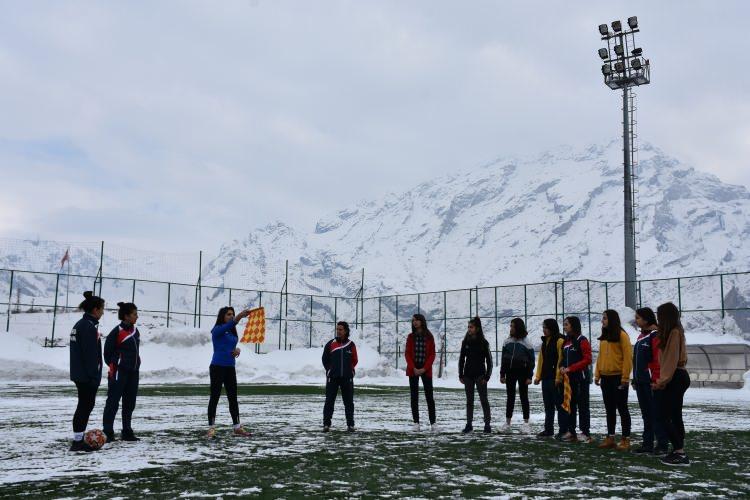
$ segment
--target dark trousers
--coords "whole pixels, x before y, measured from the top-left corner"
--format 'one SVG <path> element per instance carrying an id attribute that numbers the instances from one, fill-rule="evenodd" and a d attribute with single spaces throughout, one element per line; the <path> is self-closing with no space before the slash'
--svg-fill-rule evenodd
<path id="1" fill-rule="evenodd" d="M 673 451 L 684 448 L 685 431 L 682 413 L 684 394 L 690 385 L 690 379 L 686 370 L 682 369 L 677 369 L 672 379 L 663 390 L 654 391 L 656 403 L 659 408 L 661 420 L 668 438 L 672 445 Z"/>
<path id="2" fill-rule="evenodd" d="M 600 380 L 600 384 L 606 413 L 607 431 L 609 436 L 614 436 L 616 427 L 617 413 L 620 417 L 622 430 L 622 437 L 626 438 L 630 436 L 631 426 L 631 419 L 628 407 L 628 397 L 629 387 L 626 383 L 623 389 L 620 375 L 603 375 Z"/>
<path id="3" fill-rule="evenodd" d="M 324 408 L 324 426 L 330 426 L 333 414 L 335 401 L 340 387 L 344 406 L 347 426 L 354 427 L 353 378 L 345 378 L 333 377 L 327 379 L 326 386 L 326 398 Z"/>
<path id="4" fill-rule="evenodd" d="M 658 448 L 666 448 L 668 443 L 668 439 L 661 420 L 658 416 L 660 413 L 656 404 L 654 394 L 649 383 L 635 383 L 635 388 L 643 421 L 643 447 L 647 449 L 653 449 L 654 441 L 655 436 Z"/>
<path id="5" fill-rule="evenodd" d="M 428 412 L 430 424 L 434 424 L 436 420 L 435 404 L 433 394 L 433 385 L 431 377 L 428 377 L 426 373 L 419 376 L 409 376 L 411 407 L 413 421 L 416 423 L 420 423 L 419 406 L 418 402 L 419 398 L 419 381 L 421 377 L 428 409 Z"/>
<path id="6" fill-rule="evenodd" d="M 573 379 L 572 376 L 570 380 L 571 392 L 571 410 L 570 414 L 564 411 L 561 412 L 562 419 L 562 428 L 563 432 L 576 433 L 576 425 L 577 417 L 580 430 L 586 436 L 590 435 L 590 408 L 589 404 L 590 394 L 590 385 L 588 380 L 584 379 Z"/>
<path id="7" fill-rule="evenodd" d="M 90 415 L 95 405 L 95 400 L 98 386 L 79 382 L 75 382 L 77 390 L 77 396 L 78 400 L 73 419 L 73 432 L 85 432 Z"/>
<path id="8" fill-rule="evenodd" d="M 554 427 L 555 413 L 557 413 L 559 432 L 563 434 L 563 418 L 562 413 L 563 411 L 561 406 L 562 398 L 559 388 L 555 383 L 555 379 L 546 379 L 541 381 L 543 400 L 545 412 L 545 416 L 544 433 L 551 435 L 554 433 Z"/>
<path id="9" fill-rule="evenodd" d="M 530 378 L 526 369 L 512 370 L 505 374 L 507 395 L 506 404 L 506 419 L 511 419 L 513 415 L 515 403 L 516 385 L 518 385 L 520 399 L 522 405 L 523 419 L 528 420 L 530 415 L 530 411 L 528 395 L 528 386 L 525 382 Z"/>
<path id="10" fill-rule="evenodd" d="M 237 397 L 237 383 L 235 366 L 220 366 L 211 364 L 209 368 L 210 378 L 210 396 L 208 408 L 208 415 L 209 425 L 213 426 L 215 422 L 216 410 L 221 394 L 222 386 L 225 388 L 231 416 L 234 426 L 240 423 L 238 402 Z"/>
<path id="11" fill-rule="evenodd" d="M 489 424 L 491 420 L 490 403 L 489 405 L 487 384 L 484 380 L 484 377 L 476 378 L 471 378 L 464 375 L 464 385 L 466 396 L 466 402 L 467 424 L 471 425 L 473 421 L 474 405 L 474 400 L 475 386 L 479 396 L 483 412 L 484 423 Z"/>
<path id="12" fill-rule="evenodd" d="M 113 377 L 108 379 L 108 391 L 103 420 L 103 428 L 105 432 L 113 432 L 114 421 L 121 400 L 122 398 L 122 432 L 127 433 L 133 432 L 131 424 L 132 414 L 135 408 L 139 382 L 139 371 L 134 371 L 118 370 Z"/>

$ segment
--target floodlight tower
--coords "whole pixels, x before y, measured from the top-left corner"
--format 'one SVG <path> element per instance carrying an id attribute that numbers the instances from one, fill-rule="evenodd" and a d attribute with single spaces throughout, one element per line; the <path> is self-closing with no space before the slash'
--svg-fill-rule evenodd
<path id="1" fill-rule="evenodd" d="M 627 19 L 628 29 L 623 30 L 622 22 L 618 20 L 611 23 L 611 28 L 606 24 L 599 25 L 599 31 L 602 40 L 607 42 L 607 47 L 598 49 L 598 53 L 603 62 L 601 69 L 605 84 L 612 90 L 622 90 L 624 181 L 624 228 L 625 306 L 632 308 L 637 308 L 636 218 L 635 214 L 634 165 L 636 151 L 634 126 L 635 122 L 633 101 L 634 97 L 631 93 L 631 87 L 650 83 L 650 64 L 648 59 L 644 59 L 642 49 L 635 44 L 635 33 L 639 33 L 637 16 L 633 16 Z"/>

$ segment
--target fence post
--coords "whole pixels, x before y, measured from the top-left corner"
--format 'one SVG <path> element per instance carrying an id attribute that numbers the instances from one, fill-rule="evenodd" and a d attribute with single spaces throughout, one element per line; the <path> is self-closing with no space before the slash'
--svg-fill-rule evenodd
<path id="1" fill-rule="evenodd" d="M 283 301 L 283 289 L 280 293 L 279 316 L 278 315 L 279 326 L 278 345 L 278 349 L 281 350 L 282 344 L 282 337 L 281 339 L 282 331 L 282 323 Z"/>
<path id="2" fill-rule="evenodd" d="M 475 286 L 475 316 L 479 317 L 479 301 L 478 286 L 479 285 Z"/>
<path id="3" fill-rule="evenodd" d="M 100 277 L 99 286 L 99 291 L 98 295 L 101 296 L 102 291 L 103 277 L 103 267 L 104 245 L 104 241 L 101 241 L 100 254 L 100 262 L 99 273 Z"/>
<path id="4" fill-rule="evenodd" d="M 677 277 L 678 300 L 678 308 L 681 313 L 682 309 L 681 292 L 681 278 Z"/>
<path id="5" fill-rule="evenodd" d="M 333 324 L 334 332 L 334 336 L 336 331 L 337 317 L 337 301 L 338 297 L 334 297 L 334 326 Z"/>
<path id="6" fill-rule="evenodd" d="M 396 366 L 396 369 L 398 369 L 398 365 L 400 354 L 400 348 L 398 336 L 397 335 L 396 342 L 396 358 L 395 362 Z"/>
<path id="7" fill-rule="evenodd" d="M 605 309 L 609 309 L 608 294 L 608 282 L 605 282 Z"/>
<path id="8" fill-rule="evenodd" d="M 170 324 L 170 313 L 171 293 L 171 282 L 168 282 L 167 299 L 167 328 L 169 328 Z"/>
<path id="9" fill-rule="evenodd" d="M 395 316 L 396 320 L 396 327 L 397 341 L 397 345 L 398 345 L 399 325 L 399 303 L 398 299 L 399 297 L 400 296 L 396 295 L 396 312 Z"/>
<path id="10" fill-rule="evenodd" d="M 12 309 L 11 305 L 14 279 L 14 270 L 11 270 L 10 281 L 9 293 L 6 323 L 6 332 L 9 332 L 9 326 Z"/>
<path id="11" fill-rule="evenodd" d="M 642 296 L 642 281 L 638 279 L 637 283 L 638 291 L 638 306 L 639 308 L 643 307 Z"/>
<path id="12" fill-rule="evenodd" d="M 198 328 L 202 327 L 201 326 L 202 304 L 202 286 L 201 288 L 202 282 L 202 249 L 199 253 L 199 264 L 198 287 L 198 301 L 197 305 L 198 313 Z"/>
<path id="13" fill-rule="evenodd" d="M 554 299 L 555 307 L 555 318 L 559 317 L 558 310 L 558 283 L 556 280 L 554 283 L 554 295 L 555 301 Z"/>
<path id="14" fill-rule="evenodd" d="M 131 303 L 134 303 L 135 301 L 136 282 L 135 278 L 133 281 L 131 299 Z"/>
<path id="15" fill-rule="evenodd" d="M 231 287 L 227 290 L 229 290 L 229 295 L 228 300 L 229 306 L 232 306 L 232 289 Z"/>
<path id="16" fill-rule="evenodd" d="M 447 323 L 447 292 L 443 290 L 443 313 L 444 325 L 443 346 L 443 350 L 444 354 L 443 359 L 444 366 L 447 366 Z"/>
<path id="17" fill-rule="evenodd" d="M 723 274 L 719 274 L 720 280 L 720 284 L 721 306 L 721 316 L 723 320 L 725 317 L 725 308 L 724 287 L 724 283 Z"/>
<path id="18" fill-rule="evenodd" d="M 57 305 L 58 301 L 59 281 L 60 276 L 58 272 L 56 275 L 55 299 L 54 303 L 53 316 L 52 329 L 50 342 L 49 347 L 54 347 L 54 340 L 56 321 Z"/>
<path id="19" fill-rule="evenodd" d="M 471 317 L 473 307 L 472 294 L 472 289 L 468 289 L 469 297 L 469 310 L 468 319 L 471 319 L 472 315 Z"/>
<path id="20" fill-rule="evenodd" d="M 381 354 L 381 317 L 382 319 L 381 312 L 381 303 L 382 297 L 378 297 L 378 354 Z"/>
<path id="21" fill-rule="evenodd" d="M 564 318 L 565 316 L 565 286 L 564 277 L 561 282 L 561 317 Z"/>
<path id="22" fill-rule="evenodd" d="M 499 365 L 498 337 L 498 317 L 497 310 L 498 302 L 497 291 L 497 287 L 494 287 L 494 312 L 495 334 L 495 350 L 496 358 L 495 362 L 496 366 Z"/>
<path id="23" fill-rule="evenodd" d="M 421 313 L 421 295 L 419 292 L 417 295 L 417 309 L 418 307 L 417 313 Z"/>
<path id="24" fill-rule="evenodd" d="M 309 348 L 313 347 L 312 346 L 312 328 L 313 322 L 312 324 L 313 318 L 313 297 L 314 296 L 310 295 L 310 311 L 309 332 Z"/>
<path id="25" fill-rule="evenodd" d="M 587 294 L 587 304 L 588 326 L 588 332 L 589 342 L 591 342 L 591 312 L 590 289 L 590 280 L 588 279 L 586 280 Z"/>
<path id="26" fill-rule="evenodd" d="M 527 286 L 528 285 L 524 284 L 524 323 L 527 324 L 528 322 L 528 316 L 527 297 Z"/>

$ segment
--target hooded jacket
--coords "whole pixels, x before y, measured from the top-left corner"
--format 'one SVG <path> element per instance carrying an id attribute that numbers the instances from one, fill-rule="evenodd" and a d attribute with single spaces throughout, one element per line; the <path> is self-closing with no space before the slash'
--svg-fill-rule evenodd
<path id="1" fill-rule="evenodd" d="M 535 355 L 533 347 L 530 343 L 527 338 L 520 339 L 510 336 L 503 342 L 501 362 L 501 377 L 504 377 L 509 371 L 521 369 L 525 372 L 528 379 L 532 379 L 535 365 Z"/>
<path id="2" fill-rule="evenodd" d="M 77 322 L 71 332 L 69 345 L 70 357 L 70 380 L 76 382 L 97 386 L 101 383 L 102 369 L 102 352 L 101 337 L 98 330 L 99 320 L 86 312 L 81 319 Z"/>

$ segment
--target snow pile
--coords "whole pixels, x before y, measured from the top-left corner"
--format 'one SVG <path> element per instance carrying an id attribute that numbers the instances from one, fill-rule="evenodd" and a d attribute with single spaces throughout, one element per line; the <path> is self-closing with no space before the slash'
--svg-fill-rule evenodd
<path id="1" fill-rule="evenodd" d="M 142 330 L 141 353 L 141 382 L 149 384 L 174 383 L 206 383 L 212 352 L 210 333 L 204 329 L 179 327 Z M 12 332 L 0 335 L 0 382 L 30 382 L 67 383 L 69 379 L 69 352 L 67 347 L 46 349 L 33 333 L 26 336 Z M 322 348 L 275 351 L 265 354 L 253 353 L 253 345 L 240 344 L 241 354 L 237 361 L 237 380 L 242 383 L 274 383 L 321 384 L 325 377 L 321 360 Z M 356 378 L 364 383 L 402 383 L 404 378 L 403 370 L 397 370 L 371 346 L 360 338 L 357 331 L 352 331 L 352 338 L 357 346 L 359 357 Z"/>

